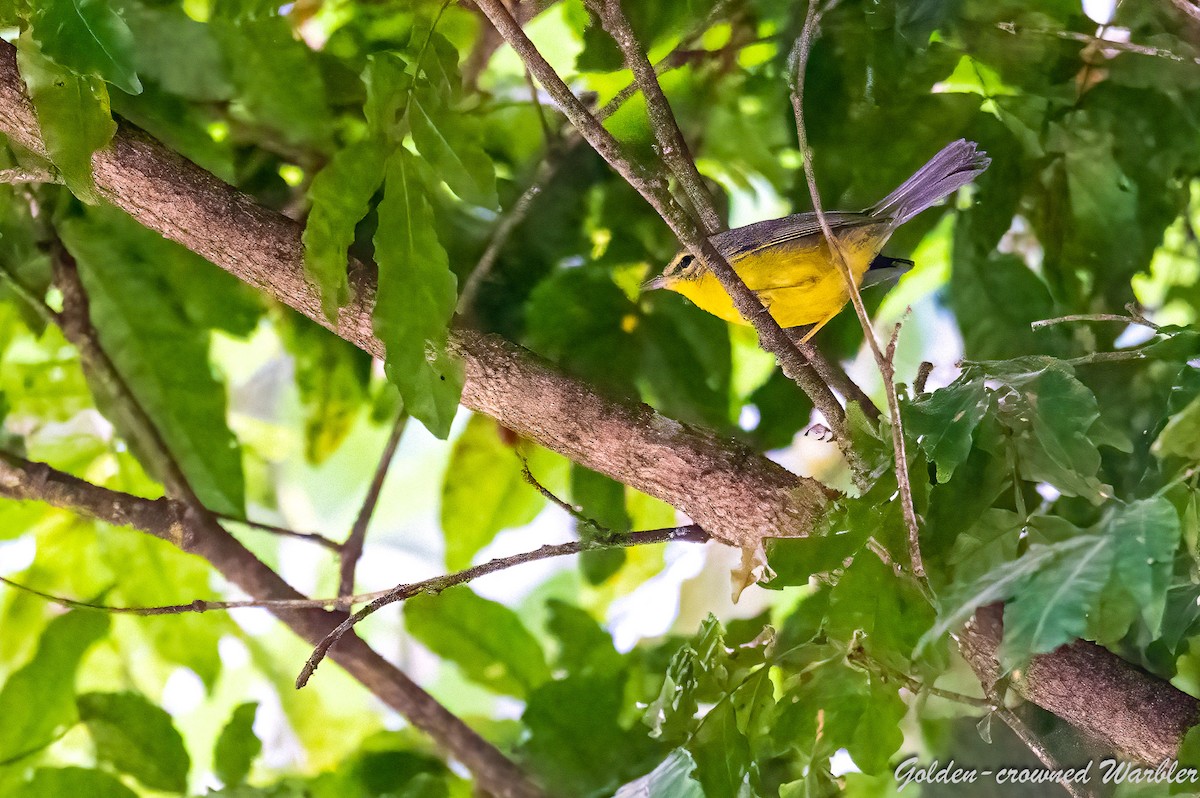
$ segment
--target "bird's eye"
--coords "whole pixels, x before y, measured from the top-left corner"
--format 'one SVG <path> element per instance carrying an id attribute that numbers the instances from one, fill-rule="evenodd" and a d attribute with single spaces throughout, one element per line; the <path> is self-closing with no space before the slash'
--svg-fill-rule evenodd
<path id="1" fill-rule="evenodd" d="M 689 269 L 694 264 L 694 255 L 688 254 L 682 257 L 679 262 L 679 267 L 680 271 Z"/>

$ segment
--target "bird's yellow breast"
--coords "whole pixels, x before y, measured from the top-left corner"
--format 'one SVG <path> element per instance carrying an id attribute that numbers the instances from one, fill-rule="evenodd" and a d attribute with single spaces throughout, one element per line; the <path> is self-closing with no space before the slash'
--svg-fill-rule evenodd
<path id="1" fill-rule="evenodd" d="M 849 299 L 844 280 L 822 235 L 818 233 L 776 243 L 739 255 L 725 253 L 734 269 L 783 328 L 822 323 L 837 313 Z M 842 252 L 858 285 L 891 231 L 890 225 L 881 223 L 852 226 L 835 231 Z M 695 279 L 667 278 L 664 287 L 682 294 L 704 310 L 730 322 L 746 324 L 722 286 L 710 272 L 704 270 Z"/>

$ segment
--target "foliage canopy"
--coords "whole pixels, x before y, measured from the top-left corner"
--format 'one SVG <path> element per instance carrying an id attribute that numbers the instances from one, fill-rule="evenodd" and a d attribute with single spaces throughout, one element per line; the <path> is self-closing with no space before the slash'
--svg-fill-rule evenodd
<path id="1" fill-rule="evenodd" d="M 835 446 L 803 437 L 813 406 L 744 329 L 734 329 L 672 294 L 638 289 L 680 246 L 661 219 L 576 136 L 477 8 L 448 1 L 15 0 L 0 9 L 50 160 L 11 144 L 3 166 L 46 178 L 0 186 L 0 449 L 114 490 L 156 498 L 171 477 L 131 429 L 130 397 L 104 379 L 56 321 L 67 314 L 60 265 L 75 262 L 99 343 L 203 506 L 225 518 L 261 559 L 323 596 L 337 593 L 337 565 L 236 523 L 249 517 L 287 526 L 349 525 L 388 427 L 400 415 L 415 419 L 393 467 L 391 526 L 422 531 L 434 515 L 428 471 L 441 476 L 437 540 L 416 531 L 417 565 L 464 569 L 513 541 L 502 532 L 523 527 L 525 546 L 563 515 L 545 493 L 571 504 L 579 537 L 600 544 L 676 522 L 669 506 L 512 434 L 481 414 L 454 422 L 468 373 L 453 343 L 453 320 L 515 341 L 606 393 L 638 397 L 665 416 L 822 471 L 842 492 L 810 536 L 771 540 L 755 617 L 688 593 L 671 633 L 618 644 L 601 619 L 645 597 L 665 562 L 658 549 L 594 547 L 569 568 L 501 603 L 465 585 L 407 601 L 402 625 L 366 624 L 368 640 L 431 651 L 430 690 L 554 796 L 795 796 L 891 794 L 899 752 L 1010 763 L 1029 752 L 997 730 L 990 749 L 972 748 L 975 721 L 989 735 L 990 700 L 949 639 L 981 606 L 1004 601 L 1003 673 L 1081 637 L 1199 696 L 1200 664 L 1189 644 L 1200 632 L 1200 333 L 1200 25 L 1182 0 L 1120 5 L 1102 27 L 1075 2 L 847 0 L 826 14 L 806 73 L 808 131 L 823 200 L 832 209 L 868 207 L 950 139 L 977 140 L 993 165 L 957 202 L 926 212 L 896 233 L 887 254 L 918 261 L 894 293 L 865 295 L 885 338 L 910 304 L 895 360 L 927 584 L 910 574 L 889 424 L 850 408 L 851 444 L 866 475 L 856 486 Z M 0 794 L 467 797 L 473 781 L 422 734 L 397 726 L 333 668 L 297 694 L 291 683 L 306 653 L 284 629 L 217 613 L 132 618 L 51 606 L 15 589 L 0 603 Z M 804 6 L 781 0 L 626 0 L 624 10 L 653 61 L 701 172 L 733 225 L 809 207 L 788 92 Z M 347 256 L 378 286 L 371 325 L 388 352 L 381 370 L 362 351 L 104 203 L 89 160 L 117 134 L 117 118 L 133 124 L 266 206 L 303 221 L 304 268 L 330 321 L 352 296 Z M 205 562 L 152 537 L 35 502 L 0 501 L 0 540 L 14 580 L 53 594 L 118 606 L 176 605 L 230 591 Z M 618 100 L 604 124 L 640 163 L 657 164 L 658 144 L 620 52 L 580 0 L 524 1 L 517 12 L 547 59 L 593 109 Z M 864 339 L 849 311 L 815 339 L 831 360 L 853 360 Z M 377 522 L 367 551 L 395 566 L 405 537 Z M 1075 739 L 1054 716 L 1026 704 L 1019 713 L 1037 732 Z M 1137 317 L 1033 325 L 1070 314 L 1121 314 L 1137 301 Z M 965 707 L 927 690 L 935 684 L 982 699 Z M 371 590 L 414 575 L 371 569 Z M 936 365 L 928 390 L 917 364 Z"/>

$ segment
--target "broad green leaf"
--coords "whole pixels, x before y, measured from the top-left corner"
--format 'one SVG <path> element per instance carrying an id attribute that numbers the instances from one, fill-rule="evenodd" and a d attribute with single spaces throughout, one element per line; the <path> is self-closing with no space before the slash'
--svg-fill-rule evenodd
<path id="1" fill-rule="evenodd" d="M 31 780 L 22 784 L 11 793 L 11 798 L 63 798 L 69 796 L 92 798 L 137 798 L 136 794 L 113 776 L 100 770 L 70 767 L 66 768 L 40 768 L 35 771 Z"/>
<path id="2" fill-rule="evenodd" d="M 623 780 L 645 772 L 662 750 L 647 738 L 645 730 L 639 726 L 626 731 L 619 722 L 624 707 L 625 677 L 620 673 L 593 673 L 588 675 L 571 675 L 564 679 L 546 682 L 530 695 L 522 719 L 529 735 L 520 748 L 520 753 L 550 795 L 609 795 Z"/>
<path id="3" fill-rule="evenodd" d="M 949 632 L 956 631 L 981 607 L 1006 600 L 1020 592 L 1030 579 L 1062 558 L 1070 555 L 1082 547 L 1094 544 L 1094 540 L 1081 538 L 1052 545 L 1033 544 L 1019 559 L 1001 564 L 976 579 L 958 585 L 939 600 L 938 622 L 920 639 L 917 647 L 919 651 Z"/>
<path id="4" fill-rule="evenodd" d="M 295 38 L 286 20 L 279 15 L 266 14 L 235 22 L 225 19 L 214 19 L 209 24 L 224 49 L 230 79 L 236 88 L 237 102 L 232 110 L 249 124 L 267 128 L 290 145 L 310 146 L 325 151 L 331 148 L 333 123 L 323 81 L 314 54 L 304 42 Z"/>
<path id="5" fill-rule="evenodd" d="M 863 648 L 876 660 L 903 670 L 908 670 L 910 656 L 918 641 L 934 622 L 934 611 L 912 583 L 900 578 L 874 554 L 861 552 L 844 572 L 831 593 L 826 628 L 831 637 L 847 641 L 861 636 Z"/>
<path id="6" fill-rule="evenodd" d="M 652 299 L 651 312 L 632 318 L 637 324 L 634 332 L 641 344 L 642 352 L 638 383 L 647 401 L 665 414 L 684 422 L 701 424 L 723 431 L 732 429 L 731 408 L 732 361 L 728 326 L 709 314 L 698 313 L 681 297 L 669 292 L 658 292 Z M 788 412 L 796 413 L 797 405 L 791 405 Z M 624 327 L 632 322 L 624 319 Z"/>
<path id="7" fill-rule="evenodd" d="M 376 259 L 379 266 L 378 289 L 373 317 L 374 330 L 386 347 L 386 368 L 389 379 L 399 388 L 406 411 L 441 439 L 447 437 L 465 381 L 462 361 L 447 349 L 448 327 L 456 305 L 456 278 L 449 268 L 447 255 L 435 233 L 433 213 L 426 195 L 427 183 L 418 173 L 417 159 L 401 147 L 387 161 L 384 199 L 379 206 L 379 227 L 375 235 Z"/>
<path id="8" fill-rule="evenodd" d="M 571 501 L 592 523 L 577 523 L 577 531 L 582 539 L 589 540 L 604 534 L 619 536 L 629 532 L 632 527 L 625 505 L 625 486 L 608 477 L 576 464 L 571 465 Z M 620 548 L 610 548 L 582 552 L 579 559 L 580 570 L 589 584 L 601 585 L 619 571 L 627 561 L 627 552 Z"/>
<path id="9" fill-rule="evenodd" d="M 366 401 L 370 379 L 371 356 L 304 317 L 295 314 L 280 326 L 285 345 L 293 357 L 295 380 L 304 416 L 305 457 L 310 463 L 320 464 L 342 445 L 357 420 Z"/>
<path id="10" fill-rule="evenodd" d="M 339 308 L 350 299 L 347 273 L 349 248 L 354 240 L 356 227 L 369 210 L 371 199 L 383 182 L 383 168 L 387 155 L 385 147 L 373 139 L 339 150 L 327 166 L 316 175 L 307 194 L 312 205 L 302 238 L 305 249 L 304 260 L 306 273 L 319 290 L 325 315 L 332 321 L 336 321 Z"/>
<path id="11" fill-rule="evenodd" d="M 1084 635 L 1087 631 L 1088 619 L 1101 595 L 1113 567 L 1114 553 L 1112 542 L 1102 537 L 1086 536 L 1055 544 L 1056 556 L 1043 564 L 1011 598 L 1004 608 L 1004 639 L 997 654 L 1001 663 L 1013 667 L 1023 662 L 1031 655 L 1051 651 Z"/>
<path id="12" fill-rule="evenodd" d="M 629 319 L 637 320 L 638 308 L 612 280 L 609 274 L 599 270 L 581 268 L 560 271 L 537 285 L 525 306 L 526 346 L 571 372 L 601 384 L 631 390 L 634 386 L 639 358 L 638 340 L 629 329 Z"/>
<path id="13" fill-rule="evenodd" d="M 699 783 L 690 777 L 696 767 L 696 763 L 686 749 L 679 748 L 672 751 L 664 761 L 648 774 L 624 785 L 616 793 L 614 798 L 706 798 Z"/>
<path id="14" fill-rule="evenodd" d="M 75 611 L 58 617 L 45 627 L 34 658 L 9 676 L 0 690 L 0 714 L 5 720 L 0 726 L 0 762 L 35 752 L 49 744 L 61 731 L 78 721 L 74 686 L 78 664 L 90 647 L 108 634 L 110 624 L 107 615 L 93 612 Z M 86 794 L 68 792 L 57 795 Z"/>
<path id="15" fill-rule="evenodd" d="M 80 719 L 86 726 L 95 746 L 97 758 L 108 763 L 118 771 L 131 775 L 148 788 L 181 793 L 186 790 L 190 760 L 181 737 L 167 712 L 138 693 L 121 693 L 87 693 L 79 696 L 77 702 Z"/>
<path id="16" fill-rule="evenodd" d="M 903 742 L 901 722 L 908 709 L 899 695 L 900 684 L 881 680 L 877 675 L 852 668 L 840 661 L 828 660 L 811 669 L 804 678 L 789 685 L 779 703 L 780 711 L 775 720 L 775 732 L 800 750 L 813 752 L 813 759 L 827 757 L 839 748 L 845 748 L 859 768 L 868 773 L 880 773 Z"/>
<path id="17" fill-rule="evenodd" d="M 915 437 L 929 460 L 936 465 L 938 482 L 947 482 L 952 478 L 954 471 L 969 456 L 974 431 L 987 410 L 986 393 L 982 379 L 963 376 L 953 384 L 912 402 L 904 408 L 906 433 Z"/>
<path id="18" fill-rule="evenodd" d="M 408 107 L 408 115 L 414 142 L 421 153 L 437 174 L 462 200 L 494 210 L 498 204 L 495 185 L 495 171 L 491 161 L 482 148 L 479 121 L 468 113 L 456 112 L 442 106 L 434 96 L 418 91 L 413 95 Z"/>
<path id="19" fill-rule="evenodd" d="M 32 34 L 44 55 L 81 76 L 96 76 L 130 94 L 138 94 L 142 87 L 135 69 L 135 44 L 133 35 L 123 19 L 105 0 L 40 0 L 33 6 L 36 10 L 32 20 Z"/>
<path id="20" fill-rule="evenodd" d="M 1196 398 L 1181 410 L 1170 417 L 1153 444 L 1152 451 L 1159 457 L 1173 456 L 1182 457 L 1192 461 L 1200 460 L 1200 398 Z"/>
<path id="21" fill-rule="evenodd" d="M 407 107 L 412 80 L 402 59 L 394 53 L 383 52 L 369 55 L 362 78 L 366 91 L 364 110 L 369 132 L 372 138 L 382 143 L 397 143 L 398 123 L 401 111 Z"/>
<path id="22" fill-rule="evenodd" d="M 1179 516 L 1172 504 L 1161 496 L 1129 503 L 1115 511 L 1104 526 L 1104 532 L 1111 538 L 1114 555 L 1114 573 L 1136 602 L 1152 637 L 1158 637 L 1161 629 L 1176 551 L 1180 543 L 1181 529 Z"/>
<path id="23" fill-rule="evenodd" d="M 458 586 L 437 595 L 423 595 L 412 598 L 404 605 L 407 630 L 425 646 L 441 657 L 457 664 L 467 677 L 498 692 L 523 698 L 549 678 L 550 674 L 541 647 L 513 611 L 501 604 L 480 597 L 465 587 Z"/>
<path id="24" fill-rule="evenodd" d="M 474 414 L 455 443 L 442 487 L 441 506 L 441 523 L 445 539 L 447 567 L 452 570 L 466 568 L 479 551 L 491 542 L 501 530 L 530 523 L 546 505 L 546 499 L 524 479 L 519 454 L 524 454 L 532 474 L 548 490 L 561 495 L 567 462 L 559 456 L 539 447 L 517 440 L 510 443 L 504 440 L 505 431 L 493 419 Z"/>
<path id="25" fill-rule="evenodd" d="M 78 261 L 80 278 L 88 294 L 91 317 L 103 348 L 153 422 L 199 498 L 214 512 L 242 516 L 244 491 L 240 449 L 226 422 L 225 387 L 215 378 L 209 365 L 207 332 L 189 322 L 185 304 L 164 277 L 164 265 L 157 257 L 163 250 L 145 247 L 145 238 L 156 235 L 137 226 L 116 211 L 106 210 L 63 221 L 59 228 L 65 244 Z"/>
<path id="26" fill-rule="evenodd" d="M 17 56 L 21 74 L 36 112 L 43 139 L 50 158 L 72 192 L 83 201 L 93 204 L 99 201 L 91 170 L 91 154 L 109 143 L 118 128 L 111 115 L 107 88 L 101 79 L 91 76 L 79 76 L 55 64 L 43 55 L 27 32 L 17 40 Z"/>
<path id="27" fill-rule="evenodd" d="M 203 102 L 228 101 L 233 95 L 234 90 L 228 76 L 228 68 L 212 28 L 189 17 L 181 7 L 170 5 L 145 5 L 139 2 L 121 2 L 121 15 L 129 27 L 136 45 L 129 51 L 141 76 L 160 85 L 163 90 L 188 99 Z"/>
<path id="28" fill-rule="evenodd" d="M 707 713 L 687 747 L 697 765 L 693 777 L 701 784 L 706 798 L 736 798 L 740 795 L 752 763 L 752 757 L 748 741 L 738 726 L 736 713 L 732 703 L 726 700 Z"/>
<path id="29" fill-rule="evenodd" d="M 1032 482 L 1047 482 L 1066 495 L 1083 497 L 1098 503 L 1112 491 L 1097 479 L 1101 458 L 1097 444 L 1089 435 L 1090 429 L 1099 418 L 1099 407 L 1095 395 L 1075 377 L 1068 365 L 1050 358 L 1039 357 L 987 364 L 989 374 L 1003 381 L 1012 391 L 999 394 L 999 420 L 1010 429 L 1020 474 Z"/>
<path id="30" fill-rule="evenodd" d="M 251 765 L 262 749 L 262 743 L 253 731 L 253 726 L 258 706 L 258 703 L 243 703 L 236 707 L 217 739 L 213 753 L 213 768 L 216 775 L 227 788 L 243 783 L 250 771 Z"/>
<path id="31" fill-rule="evenodd" d="M 549 614 L 547 629 L 559 642 L 557 664 L 569 673 L 593 672 L 598 674 L 615 673 L 624 666 L 624 657 L 615 650 L 611 637 L 589 613 L 576 606 L 552 599 L 547 603 Z"/>

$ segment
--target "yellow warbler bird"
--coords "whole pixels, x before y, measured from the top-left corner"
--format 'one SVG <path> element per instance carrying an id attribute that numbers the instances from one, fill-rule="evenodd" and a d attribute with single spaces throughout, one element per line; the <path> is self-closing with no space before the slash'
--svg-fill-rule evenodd
<path id="1" fill-rule="evenodd" d="M 815 213 L 805 212 L 725 231 L 709 239 L 783 328 L 815 325 L 803 338 L 807 340 L 840 311 L 849 299 L 845 281 L 831 254 Z M 833 212 L 824 214 L 857 285 L 886 281 L 911 267 L 913 262 L 880 256 L 881 249 L 897 227 L 973 180 L 989 166 L 990 159 L 972 142 L 961 139 L 946 146 L 886 198 L 861 213 Z M 716 277 L 690 254 L 681 252 L 660 275 L 647 283 L 646 288 L 665 288 L 681 294 L 706 311 L 728 321 L 746 324 Z"/>

